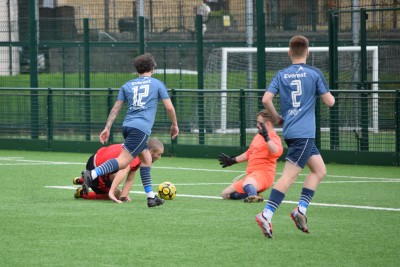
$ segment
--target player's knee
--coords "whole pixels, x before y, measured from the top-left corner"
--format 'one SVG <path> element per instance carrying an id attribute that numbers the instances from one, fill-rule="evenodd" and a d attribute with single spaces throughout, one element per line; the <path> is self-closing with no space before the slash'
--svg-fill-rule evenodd
<path id="1" fill-rule="evenodd" d="M 324 180 L 322 179 L 326 176 L 327 172 L 325 168 L 322 168 L 314 171 L 315 176 L 319 178 L 320 180 Z"/>

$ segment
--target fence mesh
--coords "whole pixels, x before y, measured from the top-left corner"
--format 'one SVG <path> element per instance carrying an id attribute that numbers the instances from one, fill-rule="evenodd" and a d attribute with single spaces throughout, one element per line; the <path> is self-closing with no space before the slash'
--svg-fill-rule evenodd
<path id="1" fill-rule="evenodd" d="M 0 138 L 83 141 L 98 141 L 98 135 L 103 128 L 109 112 L 117 96 L 117 90 L 109 90 L 97 89 L 93 90 L 71 89 L 66 90 L 58 89 L 41 89 L 37 90 L 19 89 L 0 89 Z M 245 135 L 246 145 L 250 144 L 252 137 L 257 133 L 256 122 L 256 114 L 259 108 L 255 103 L 262 102 L 256 91 L 251 95 L 241 94 L 241 90 L 233 90 L 223 93 L 218 90 L 178 90 L 170 91 L 178 117 L 181 132 L 178 138 L 178 144 L 196 145 L 201 144 L 212 146 L 240 146 L 241 135 Z M 396 128 L 396 103 L 395 92 L 382 91 L 377 93 L 344 91 L 339 93 L 336 99 L 338 107 L 337 113 L 338 119 L 333 119 L 332 110 L 320 103 L 320 114 L 317 119 L 321 130 L 321 148 L 328 150 L 332 148 L 332 138 L 339 138 L 338 144 L 333 149 L 343 151 L 356 151 L 363 150 L 377 152 L 396 152 L 395 132 Z M 167 143 L 170 142 L 169 131 L 170 123 L 162 104 L 160 103 L 152 135 Z M 124 142 L 120 130 L 126 110 L 124 106 L 114 124 L 112 142 Z M 338 133 L 331 132 L 334 126 L 338 127 Z M 279 112 L 279 97 L 275 101 Z M 277 128 L 279 134 L 282 130 Z M 366 122 L 367 128 L 363 128 Z"/>

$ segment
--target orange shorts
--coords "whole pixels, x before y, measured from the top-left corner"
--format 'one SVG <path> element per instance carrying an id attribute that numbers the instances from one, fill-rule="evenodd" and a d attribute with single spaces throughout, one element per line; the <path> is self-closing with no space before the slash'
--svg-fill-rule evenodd
<path id="1" fill-rule="evenodd" d="M 233 183 L 233 187 L 235 188 L 238 193 L 244 194 L 246 193 L 243 188 L 243 184 L 248 178 L 252 178 L 256 181 L 258 185 L 257 190 L 258 193 L 262 192 L 266 190 L 273 184 L 275 176 L 271 176 L 271 175 L 269 171 L 263 171 L 259 170 L 261 171 L 255 171 L 251 173 L 246 174 L 245 178 Z"/>

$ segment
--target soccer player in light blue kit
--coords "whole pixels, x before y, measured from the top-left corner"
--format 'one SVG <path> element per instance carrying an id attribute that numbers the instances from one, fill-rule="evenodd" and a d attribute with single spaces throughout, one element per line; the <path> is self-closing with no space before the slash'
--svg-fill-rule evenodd
<path id="1" fill-rule="evenodd" d="M 157 109 L 158 101 L 162 100 L 171 123 L 170 133 L 173 140 L 179 133 L 179 130 L 175 110 L 164 84 L 160 81 L 151 77 L 157 64 L 154 58 L 150 53 L 146 53 L 135 58 L 133 62 L 134 66 L 139 74 L 138 78 L 126 82 L 121 88 L 119 92 L 118 97 L 109 115 L 104 129 L 100 135 L 100 140 L 103 144 L 109 139 L 111 127 L 119 112 L 124 102 L 126 102 L 128 107 L 122 128 L 123 136 L 125 140 L 122 151 L 118 157 L 109 160 L 105 162 L 91 171 L 86 170 L 82 173 L 84 180 L 83 186 L 83 191 L 86 195 L 92 180 L 99 176 L 125 169 L 135 157 L 139 155 L 141 162 L 140 173 L 142 181 L 147 197 L 148 208 L 161 205 L 165 202 L 156 196 L 152 189 L 151 174 L 150 174 L 152 158 L 146 144 L 154 122 Z M 118 203 L 122 203 L 115 196 L 113 191 L 109 190 L 109 198 Z M 114 179 L 112 186 L 113 188 L 122 181 Z"/>
<path id="2" fill-rule="evenodd" d="M 306 60 L 309 54 L 309 43 L 306 37 L 298 35 L 291 38 L 289 45 L 289 50 L 288 54 L 292 61 L 292 65 L 278 72 L 271 82 L 263 97 L 262 101 L 264 106 L 279 124 L 283 124 L 283 136 L 288 147 L 285 165 L 282 174 L 271 191 L 268 201 L 263 211 L 256 216 L 256 221 L 267 238 L 273 238 L 271 221 L 274 213 L 283 200 L 287 191 L 307 164 L 310 171 L 304 182 L 298 206 L 292 211 L 290 215 L 297 228 L 305 233 L 309 233 L 307 222 L 306 211 L 318 185 L 326 174 L 325 164 L 315 144 L 315 134 L 316 130 L 315 119 L 315 110 L 316 98 L 320 96 L 324 104 L 330 107 L 334 105 L 335 99 L 329 91 L 325 78 L 319 69 L 307 65 Z M 274 96 L 280 93 L 280 105 L 282 118 L 277 112 L 272 101 Z"/>

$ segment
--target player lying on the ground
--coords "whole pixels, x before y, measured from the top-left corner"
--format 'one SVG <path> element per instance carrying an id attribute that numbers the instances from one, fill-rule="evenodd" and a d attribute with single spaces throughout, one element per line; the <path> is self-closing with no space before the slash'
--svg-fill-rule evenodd
<path id="1" fill-rule="evenodd" d="M 113 196 L 115 197 L 114 201 L 118 203 L 125 201 L 130 202 L 129 192 L 131 190 L 136 172 L 140 166 L 141 162 L 138 155 L 131 163 L 128 167 L 111 174 L 100 176 L 93 180 L 91 187 L 93 191 L 85 195 L 81 187 L 78 187 L 74 195 L 75 198 L 94 199 L 101 199 L 105 200 L 110 199 L 109 195 L 113 180 L 117 179 L 121 181 L 126 177 L 122 190 L 122 191 L 118 188 L 119 182 L 114 191 Z M 98 166 L 109 159 L 114 157 L 120 153 L 122 149 L 122 144 L 115 144 L 109 146 L 100 148 L 97 152 L 90 157 L 86 165 L 86 169 L 91 170 Z M 152 159 L 152 164 L 160 158 L 164 151 L 164 146 L 158 139 L 149 139 L 147 146 L 150 152 Z M 155 199 L 147 199 L 149 208 L 156 206 L 161 205 L 165 202 L 156 196 Z M 73 179 L 73 184 L 83 184 L 83 177 L 77 177 Z"/>
<path id="2" fill-rule="evenodd" d="M 283 151 L 282 143 L 280 138 L 274 130 L 274 120 L 265 109 L 257 113 L 257 127 L 259 131 L 253 139 L 247 151 L 238 156 L 230 157 L 223 153 L 222 152 L 219 156 L 220 165 L 224 168 L 234 164 L 247 161 L 246 175 L 244 179 L 237 181 L 230 185 L 222 191 L 221 196 L 225 199 L 243 199 L 247 203 L 260 202 L 264 200 L 260 194 L 262 192 L 268 189 L 274 181 L 276 172 L 276 165 L 278 158 L 282 155 Z"/>

